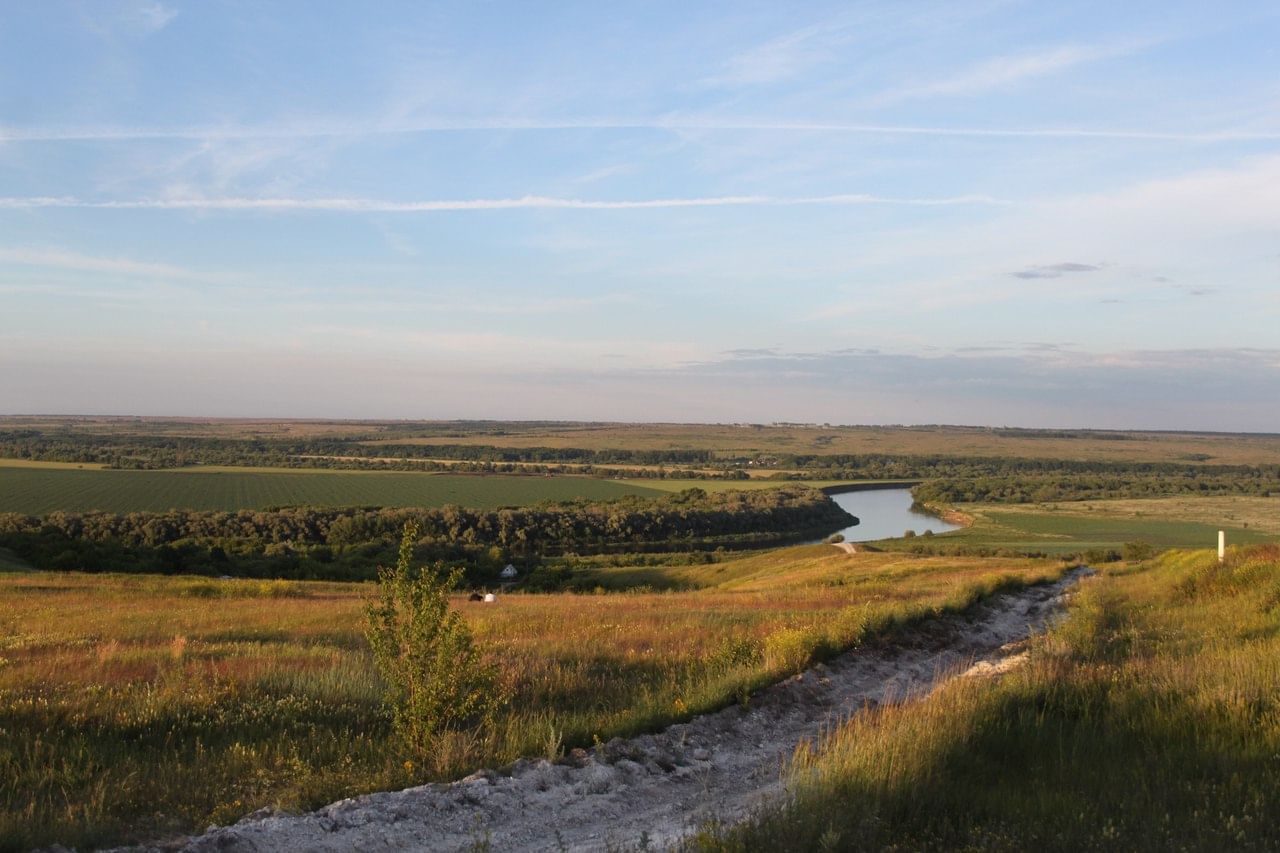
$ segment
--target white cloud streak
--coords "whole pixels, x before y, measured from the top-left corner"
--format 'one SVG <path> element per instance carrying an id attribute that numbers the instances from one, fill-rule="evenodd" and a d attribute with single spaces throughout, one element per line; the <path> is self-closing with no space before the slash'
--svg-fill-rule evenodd
<path id="1" fill-rule="evenodd" d="M 1026 81 L 1060 72 L 1085 63 L 1130 54 L 1150 44 L 1146 42 L 1125 45 L 1095 46 L 1065 45 L 1022 54 L 994 57 L 940 79 L 890 90 L 871 100 L 876 106 L 913 99 L 947 96 L 973 96 L 1017 85 Z"/>
<path id="2" fill-rule="evenodd" d="M 32 128 L 0 127 L 0 143 L 30 143 L 102 141 L 278 139 L 351 138 L 374 136 L 469 132 L 552 132 L 589 130 L 697 132 L 783 132 L 902 136 L 991 138 L 1102 139 L 1162 142 L 1217 143 L 1280 141 L 1280 130 L 1150 130 L 1137 128 L 1009 127 L 940 126 L 720 117 L 694 117 L 690 118 L 622 119 L 533 119 L 445 120 L 399 124 L 359 123 L 306 123 L 291 125 L 182 127 L 162 128 L 106 126 L 102 127 Z"/>
<path id="3" fill-rule="evenodd" d="M 1007 206 L 1010 202 L 982 195 L 927 198 L 899 198 L 860 194 L 837 194 L 820 196 L 786 197 L 755 195 L 629 200 L 596 200 L 534 196 L 511 198 L 405 201 L 352 198 L 175 198 L 95 201 L 71 197 L 0 197 L 0 208 L 13 210 L 57 208 L 116 210 L 161 210 L 386 213 L 412 213 L 533 209 L 602 210 L 670 209 L 674 208 L 886 205 L 917 206 L 955 206 L 960 205 Z"/>
<path id="4" fill-rule="evenodd" d="M 0 263 L 5 263 L 46 268 L 55 268 L 79 271 L 118 274 L 159 278 L 200 279 L 204 277 L 184 268 L 166 264 L 137 261 L 125 258 L 108 258 L 91 256 L 54 249 L 0 248 Z"/>

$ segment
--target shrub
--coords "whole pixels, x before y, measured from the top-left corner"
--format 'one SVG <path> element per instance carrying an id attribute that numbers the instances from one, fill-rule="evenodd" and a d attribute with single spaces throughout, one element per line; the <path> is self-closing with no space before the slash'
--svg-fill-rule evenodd
<path id="1" fill-rule="evenodd" d="M 1128 542 L 1124 544 L 1122 550 L 1123 559 L 1127 561 L 1140 561 L 1148 559 L 1154 555 L 1154 546 L 1147 542 L 1143 541 Z"/>
<path id="2" fill-rule="evenodd" d="M 763 659 L 766 666 L 770 671 L 789 673 L 799 672 L 810 664 L 820 644 L 820 639 L 813 630 L 806 628 L 781 628 L 769 634 L 764 641 Z"/>
<path id="3" fill-rule="evenodd" d="M 1115 549 L 1099 548 L 1091 548 L 1083 552 L 1083 561 L 1087 564 L 1095 564 L 1113 562 L 1118 562 L 1121 558 L 1121 553 Z"/>
<path id="4" fill-rule="evenodd" d="M 708 658 L 709 669 L 718 670 L 728 670 L 743 666 L 752 666 L 758 664 L 763 656 L 761 644 L 758 640 L 747 636 L 732 636 L 727 638 L 717 647 L 712 651 Z"/>
<path id="5" fill-rule="evenodd" d="M 387 685 L 387 701 L 392 712 L 395 728 L 409 750 L 423 757 L 431 756 L 433 748 L 446 735 L 469 732 L 479 738 L 492 732 L 494 719 L 503 699 L 496 666 L 484 661 L 462 616 L 449 606 L 449 595 L 462 575 L 460 569 L 446 570 L 441 566 L 412 568 L 413 545 L 417 535 L 416 524 L 406 523 L 395 569 L 380 569 L 378 596 L 366 605 L 366 633 L 376 664 Z"/>

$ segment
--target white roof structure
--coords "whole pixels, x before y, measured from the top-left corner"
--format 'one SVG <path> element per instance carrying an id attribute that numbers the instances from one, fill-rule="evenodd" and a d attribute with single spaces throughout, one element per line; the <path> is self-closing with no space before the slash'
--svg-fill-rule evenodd
<path id="1" fill-rule="evenodd" d="M 518 576 L 518 571 L 513 564 L 507 564 L 500 573 L 501 578 L 514 578 Z"/>

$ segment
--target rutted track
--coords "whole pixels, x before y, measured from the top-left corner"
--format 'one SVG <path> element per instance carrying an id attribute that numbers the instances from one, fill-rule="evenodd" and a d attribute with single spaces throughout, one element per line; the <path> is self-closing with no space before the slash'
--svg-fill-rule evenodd
<path id="1" fill-rule="evenodd" d="M 332 851 L 389 849 L 451 851 L 487 845 L 496 850 L 587 850 L 670 843 L 709 818 L 731 823 L 784 790 L 780 772 L 798 744 L 869 704 L 919 697 L 968 664 L 994 672 L 1060 609 L 1066 592 L 1087 570 L 1077 568 L 1058 581 L 992 597 L 963 616 L 946 616 L 925 624 L 887 646 L 856 650 L 753 695 L 747 708 L 736 706 L 671 727 L 659 734 L 609 742 L 590 751 L 576 750 L 561 764 L 522 759 L 502 774 L 484 770 L 460 781 L 347 799 L 302 816 L 255 814 L 230 827 L 216 829 L 165 848 L 189 851 Z"/>

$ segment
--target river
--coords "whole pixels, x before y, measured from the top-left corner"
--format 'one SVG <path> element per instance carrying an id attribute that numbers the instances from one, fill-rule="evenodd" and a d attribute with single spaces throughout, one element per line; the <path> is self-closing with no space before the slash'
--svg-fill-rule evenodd
<path id="1" fill-rule="evenodd" d="M 951 524 L 937 517 L 912 509 L 913 500 L 909 488 L 887 488 L 844 492 L 831 495 L 833 501 L 859 519 L 860 523 L 836 532 L 842 533 L 847 542 L 862 542 L 902 536 L 906 530 L 912 530 L 918 535 L 930 531 L 936 534 L 960 529 L 959 525 Z"/>

